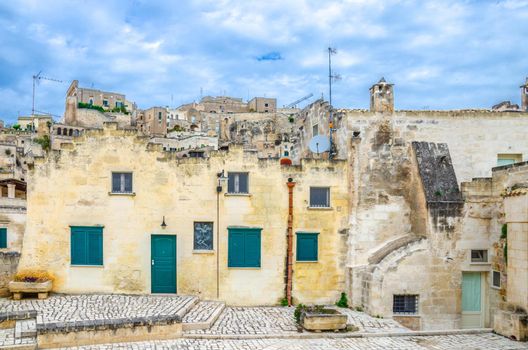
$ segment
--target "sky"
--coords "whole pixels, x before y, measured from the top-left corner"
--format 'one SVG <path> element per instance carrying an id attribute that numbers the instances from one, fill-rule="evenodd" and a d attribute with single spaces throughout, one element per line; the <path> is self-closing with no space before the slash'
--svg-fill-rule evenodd
<path id="1" fill-rule="evenodd" d="M 169 1 L 139 0 L 124 1 L 20 0 L 0 2 L 0 119 L 12 124 L 19 115 L 29 115 L 32 108 L 32 76 L 40 72 L 42 76 L 62 81 L 40 80 L 35 89 L 35 110 L 54 115 L 57 120 L 64 114 L 65 93 L 72 80 L 78 79 L 80 86 L 123 93 L 141 108 L 156 106 L 175 106 L 199 100 L 201 96 L 227 95 L 247 99 L 256 96 L 276 97 L 279 107 L 312 93 L 313 97 L 303 103 L 309 103 L 322 96 L 328 100 L 328 46 L 338 50 L 332 57 L 334 73 L 342 78 L 333 84 L 333 105 L 338 108 L 369 108 L 369 87 L 383 77 L 395 85 L 395 109 L 447 109 L 488 108 L 505 99 L 520 104 L 520 87 L 528 73 L 528 0 L 435 0 L 349 0 L 337 1 L 315 0 L 219 0 Z"/>

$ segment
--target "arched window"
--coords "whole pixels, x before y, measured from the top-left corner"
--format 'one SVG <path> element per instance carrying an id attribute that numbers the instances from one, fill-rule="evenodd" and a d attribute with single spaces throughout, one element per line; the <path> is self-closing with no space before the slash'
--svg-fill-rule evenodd
<path id="1" fill-rule="evenodd" d="M 61 135 L 61 128 L 59 128 L 61 127 L 57 128 L 57 135 Z"/>
<path id="2" fill-rule="evenodd" d="M 77 136 L 75 137 L 79 136 L 79 130 L 75 129 L 77 130 L 74 130 L 74 136 Z"/>
<path id="3" fill-rule="evenodd" d="M 70 136 L 72 136 L 73 132 L 73 129 L 69 129 L 68 134 Z"/>

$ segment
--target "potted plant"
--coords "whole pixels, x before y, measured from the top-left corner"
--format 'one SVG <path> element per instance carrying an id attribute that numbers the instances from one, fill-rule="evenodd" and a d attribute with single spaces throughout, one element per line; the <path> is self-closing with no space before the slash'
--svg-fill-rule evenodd
<path id="1" fill-rule="evenodd" d="M 23 293 L 37 294 L 39 299 L 46 299 L 48 296 L 48 292 L 52 289 L 53 277 L 50 273 L 44 270 L 35 270 L 30 269 L 26 270 L 22 270 L 16 273 L 13 281 L 9 282 L 9 289 L 13 296 L 13 300 L 21 300 Z"/>
<path id="2" fill-rule="evenodd" d="M 331 331 L 345 330 L 347 327 L 347 316 L 337 310 L 324 307 L 320 305 L 312 306 L 306 306 L 302 304 L 299 304 L 296 309 L 294 315 L 297 321 L 304 329 L 317 332 L 324 331 Z"/>

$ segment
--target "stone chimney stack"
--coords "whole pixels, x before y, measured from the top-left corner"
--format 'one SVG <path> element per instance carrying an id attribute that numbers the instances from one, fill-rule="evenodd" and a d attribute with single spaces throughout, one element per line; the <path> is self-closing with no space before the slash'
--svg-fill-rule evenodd
<path id="1" fill-rule="evenodd" d="M 528 77 L 527 77 L 524 85 L 520 86 L 521 90 L 521 110 L 525 112 L 528 112 Z"/>
<path id="2" fill-rule="evenodd" d="M 379 82 L 373 85 L 370 89 L 370 111 L 374 112 L 385 113 L 394 113 L 394 103 L 393 84 L 388 84 L 382 76 Z"/>

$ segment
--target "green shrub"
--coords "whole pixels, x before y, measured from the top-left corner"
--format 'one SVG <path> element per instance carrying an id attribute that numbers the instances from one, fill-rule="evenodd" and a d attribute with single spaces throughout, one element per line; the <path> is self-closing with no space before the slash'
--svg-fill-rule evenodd
<path id="1" fill-rule="evenodd" d="M 20 130 L 21 128 L 21 126 L 19 124 L 15 124 L 11 127 L 15 130 Z"/>
<path id="2" fill-rule="evenodd" d="M 303 304 L 298 304 L 296 308 L 295 309 L 294 313 L 294 317 L 297 323 L 300 323 L 300 319 L 302 311 L 306 309 L 306 306 Z"/>
<path id="3" fill-rule="evenodd" d="M 42 149 L 46 151 L 50 150 L 51 146 L 51 142 L 49 136 L 47 135 L 45 135 L 40 138 L 36 138 L 35 137 L 34 142 L 41 145 Z"/>
<path id="4" fill-rule="evenodd" d="M 502 239 L 506 239 L 507 237 L 507 224 L 503 224 L 501 230 L 501 234 L 500 238 Z"/>
<path id="5" fill-rule="evenodd" d="M 78 104 L 78 108 L 83 108 L 97 110 L 103 113 L 105 112 L 105 110 L 104 108 L 100 106 L 94 105 L 87 103 L 79 102 Z"/>
<path id="6" fill-rule="evenodd" d="M 280 305 L 284 307 L 287 306 L 288 306 L 288 301 L 286 297 L 282 298 L 280 301 Z"/>
<path id="7" fill-rule="evenodd" d="M 341 295 L 340 299 L 336 302 L 336 306 L 344 308 L 348 308 L 348 300 L 346 294 L 347 293 L 342 292 Z"/>
<path id="8" fill-rule="evenodd" d="M 363 312 L 364 310 L 362 306 L 356 306 L 355 309 L 357 312 Z"/>

